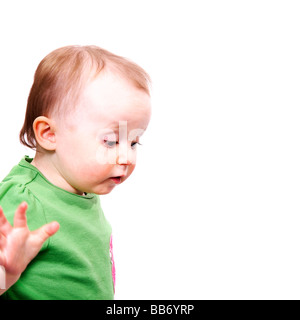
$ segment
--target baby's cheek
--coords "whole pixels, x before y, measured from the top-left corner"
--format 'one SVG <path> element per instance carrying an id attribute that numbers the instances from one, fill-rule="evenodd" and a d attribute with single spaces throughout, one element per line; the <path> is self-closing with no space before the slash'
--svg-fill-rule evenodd
<path id="1" fill-rule="evenodd" d="M 134 170 L 136 165 L 135 164 L 131 164 L 129 167 L 128 165 L 127 178 L 131 175 Z"/>
<path id="2" fill-rule="evenodd" d="M 117 148 L 107 148 L 103 146 L 100 145 L 97 149 L 95 155 L 95 159 L 98 164 L 103 165 L 112 164 L 116 164 L 117 160 Z"/>
<path id="3" fill-rule="evenodd" d="M 97 167 L 98 172 L 99 176 L 104 177 L 102 178 L 106 179 L 112 175 L 112 173 L 114 165 L 110 165 L 109 164 L 105 165 L 101 165 Z"/>
<path id="4" fill-rule="evenodd" d="M 110 176 L 111 176 L 112 166 L 113 165 L 107 164 L 100 164 L 96 162 L 94 162 L 93 165 L 88 166 L 85 171 L 83 169 L 83 173 L 87 179 L 91 181 L 95 181 L 99 182 L 102 180 L 108 179 L 106 178 Z"/>

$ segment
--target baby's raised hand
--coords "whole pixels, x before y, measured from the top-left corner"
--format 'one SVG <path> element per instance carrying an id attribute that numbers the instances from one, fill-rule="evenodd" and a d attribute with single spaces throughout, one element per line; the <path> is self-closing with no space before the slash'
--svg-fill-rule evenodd
<path id="1" fill-rule="evenodd" d="M 0 266 L 4 267 L 6 274 L 6 278 L 10 280 L 6 289 L 19 279 L 20 275 L 26 268 L 29 263 L 38 253 L 46 240 L 57 232 L 59 228 L 59 224 L 56 222 L 49 223 L 34 231 L 29 230 L 26 217 L 27 203 L 25 202 L 20 204 L 15 213 L 13 228 L 6 218 L 1 207 L 0 208 Z"/>

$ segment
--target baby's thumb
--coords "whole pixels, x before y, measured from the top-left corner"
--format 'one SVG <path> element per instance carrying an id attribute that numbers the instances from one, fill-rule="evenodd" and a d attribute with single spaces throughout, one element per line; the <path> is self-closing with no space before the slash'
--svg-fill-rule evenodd
<path id="1" fill-rule="evenodd" d="M 58 222 L 52 222 L 43 226 L 37 230 L 33 232 L 36 236 L 38 236 L 41 241 L 44 242 L 50 237 L 56 233 L 59 229 L 59 227 L 60 227 Z"/>
<path id="2" fill-rule="evenodd" d="M 5 259 L 4 255 L 1 251 L 0 249 L 0 268 L 5 266 Z M 0 271 L 1 273 L 1 269 Z M 0 282 L 1 284 L 1 280 Z"/>

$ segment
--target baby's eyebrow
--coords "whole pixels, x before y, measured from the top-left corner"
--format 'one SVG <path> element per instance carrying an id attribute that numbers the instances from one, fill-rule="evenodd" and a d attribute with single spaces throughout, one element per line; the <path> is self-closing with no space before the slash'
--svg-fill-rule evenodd
<path id="1" fill-rule="evenodd" d="M 114 129 L 110 127 L 108 128 L 102 129 L 98 134 L 99 138 L 101 139 L 105 138 L 108 139 L 112 140 L 110 139 L 118 140 L 119 134 L 118 129 L 117 127 L 114 131 Z"/>
<path id="2" fill-rule="evenodd" d="M 113 132 L 111 131 L 118 132 L 119 130 L 119 124 L 117 123 L 110 123 L 112 124 L 108 124 L 104 126 L 101 126 L 100 124 L 101 129 L 99 128 L 102 132 Z"/>
<path id="3" fill-rule="evenodd" d="M 117 131 L 118 133 L 119 129 L 119 122 L 113 121 L 115 122 L 109 123 L 106 125 L 106 129 L 105 127 L 104 130 L 111 131 Z"/>
<path id="4" fill-rule="evenodd" d="M 114 125 L 110 127 L 110 129 L 116 132 L 119 132 L 119 125 Z"/>

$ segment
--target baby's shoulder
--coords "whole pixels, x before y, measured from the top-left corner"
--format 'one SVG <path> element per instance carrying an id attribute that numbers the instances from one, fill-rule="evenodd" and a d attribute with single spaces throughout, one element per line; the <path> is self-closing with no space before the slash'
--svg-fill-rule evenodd
<path id="1" fill-rule="evenodd" d="M 27 185 L 35 179 L 38 173 L 34 171 L 20 165 L 20 164 L 15 166 L 14 166 L 4 179 L 0 183 L 0 188 L 10 187 L 14 187 L 20 185 Z"/>
<path id="2" fill-rule="evenodd" d="M 26 174 L 22 173 L 22 169 L 16 166 L 11 171 L 2 181 L 0 184 L 0 204 L 8 220 L 12 223 L 14 214 L 18 206 L 24 201 L 26 201 L 28 205 L 28 210 L 31 211 L 30 209 L 40 207 L 39 202 L 36 197 L 31 190 L 30 186 L 32 181 L 36 178 L 36 173 L 32 171 L 26 172 Z"/>

